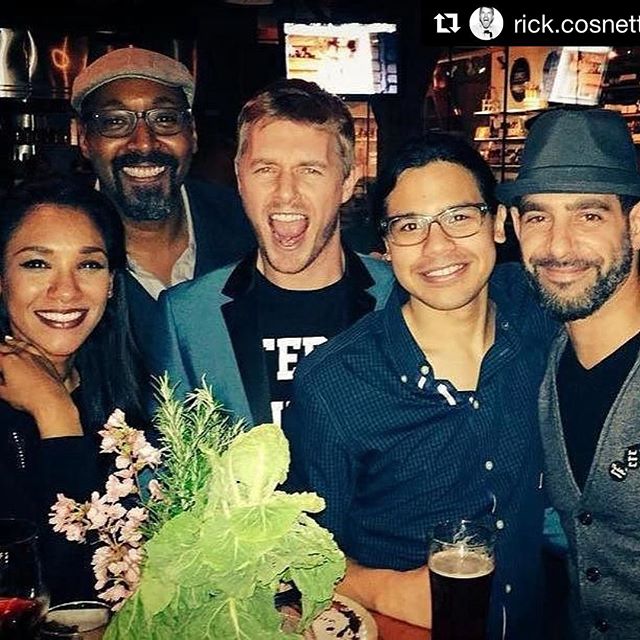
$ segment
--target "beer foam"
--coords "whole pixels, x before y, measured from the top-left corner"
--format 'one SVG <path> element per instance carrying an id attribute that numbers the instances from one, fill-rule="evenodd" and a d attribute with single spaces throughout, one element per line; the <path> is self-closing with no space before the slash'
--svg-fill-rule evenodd
<path id="1" fill-rule="evenodd" d="M 482 577 L 492 572 L 494 568 L 494 564 L 492 558 L 480 552 L 474 551 L 467 551 L 462 555 L 458 549 L 448 549 L 437 553 L 432 556 L 429 561 L 429 569 L 434 572 L 440 575 L 451 578 L 468 579 Z"/>

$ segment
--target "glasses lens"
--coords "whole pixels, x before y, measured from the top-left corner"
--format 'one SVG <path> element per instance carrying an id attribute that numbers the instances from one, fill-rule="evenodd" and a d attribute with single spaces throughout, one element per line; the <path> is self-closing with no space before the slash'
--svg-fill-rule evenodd
<path id="1" fill-rule="evenodd" d="M 186 113 L 177 109 L 171 108 L 161 108 L 150 110 L 146 112 L 146 120 L 151 129 L 158 135 L 173 135 L 178 133 L 182 130 L 186 120 Z"/>
<path id="2" fill-rule="evenodd" d="M 463 238 L 476 234 L 482 225 L 483 211 L 476 206 L 469 205 L 454 207 L 435 216 L 419 215 L 406 215 L 393 219 L 388 222 L 387 232 L 394 244 L 404 246 L 419 244 L 427 237 L 431 223 L 438 222 L 446 236 L 454 238 Z"/>
<path id="3" fill-rule="evenodd" d="M 439 218 L 440 224 L 445 233 L 451 237 L 457 238 L 466 237 L 475 234 L 480 228 L 482 221 L 482 214 L 481 210 L 474 206 L 466 206 L 464 207 L 457 207 L 443 213 Z"/>
<path id="4" fill-rule="evenodd" d="M 129 136 L 134 130 L 139 117 L 144 117 L 147 126 L 157 135 L 174 135 L 182 131 L 190 116 L 188 111 L 171 108 L 155 108 L 139 114 L 133 111 L 125 110 L 107 110 L 95 113 L 92 119 L 93 124 L 100 135 L 107 137 L 116 138 Z"/>
<path id="5" fill-rule="evenodd" d="M 398 245 L 409 245 L 421 243 L 426 235 L 428 227 L 427 219 L 420 216 L 405 216 L 392 220 L 389 226 L 389 233 L 393 242 Z"/>
<path id="6" fill-rule="evenodd" d="M 128 135 L 134 130 L 137 119 L 134 112 L 123 110 L 111 110 L 95 113 L 93 121 L 99 134 L 108 137 L 123 137 Z"/>

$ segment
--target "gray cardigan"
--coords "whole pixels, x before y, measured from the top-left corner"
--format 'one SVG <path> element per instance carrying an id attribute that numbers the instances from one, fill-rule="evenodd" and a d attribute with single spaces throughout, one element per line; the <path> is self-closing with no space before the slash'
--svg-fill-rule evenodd
<path id="1" fill-rule="evenodd" d="M 559 361 L 568 339 L 564 330 L 554 343 L 540 394 L 540 420 L 545 457 L 546 485 L 552 504 L 558 511 L 569 542 L 570 615 L 574 636 L 581 639 L 631 640 L 640 637 L 640 470 L 638 466 L 638 451 L 640 447 L 640 355 L 618 394 L 604 423 L 588 477 L 582 494 L 576 484 L 570 466 L 564 441 L 557 394 L 556 377 Z"/>

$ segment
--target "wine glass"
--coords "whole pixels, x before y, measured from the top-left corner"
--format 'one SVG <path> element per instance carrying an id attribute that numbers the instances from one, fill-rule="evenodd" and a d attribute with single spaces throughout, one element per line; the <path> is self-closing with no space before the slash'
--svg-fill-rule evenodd
<path id="1" fill-rule="evenodd" d="M 4 640 L 30 640 L 36 636 L 38 629 L 48 605 L 48 595 L 42 581 L 40 563 L 37 545 L 37 530 L 35 524 L 29 521 L 20 519 L 0 519 L 0 637 Z"/>

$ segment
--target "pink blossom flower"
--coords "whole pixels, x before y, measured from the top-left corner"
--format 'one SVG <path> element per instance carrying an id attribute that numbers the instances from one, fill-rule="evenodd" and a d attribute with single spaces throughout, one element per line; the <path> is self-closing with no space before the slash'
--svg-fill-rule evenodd
<path id="1" fill-rule="evenodd" d="M 107 500 L 111 502 L 115 502 L 120 499 L 137 491 L 133 478 L 128 477 L 122 480 L 115 475 L 110 475 L 105 486 Z"/>
<path id="2" fill-rule="evenodd" d="M 49 523 L 53 525 L 54 531 L 64 533 L 65 537 L 70 541 L 84 542 L 86 536 L 87 524 L 85 518 L 87 506 L 66 497 L 62 494 L 57 494 L 57 501 L 51 508 Z"/>
<path id="3" fill-rule="evenodd" d="M 104 600 L 115 603 L 112 609 L 116 611 L 124 604 L 124 600 L 132 593 L 123 583 L 117 583 L 117 584 L 101 593 L 100 597 Z"/>
<path id="4" fill-rule="evenodd" d="M 149 518 L 144 509 L 137 507 L 132 509 L 127 513 L 125 521 L 120 531 L 120 540 L 134 547 L 138 546 L 142 538 L 142 533 L 140 530 L 140 525 Z"/>
<path id="5" fill-rule="evenodd" d="M 92 560 L 92 565 L 94 568 L 94 574 L 96 578 L 95 588 L 98 590 L 102 589 L 106 584 L 109 578 L 109 575 L 107 569 L 113 552 L 111 546 L 100 546 L 94 553 Z"/>
<path id="6" fill-rule="evenodd" d="M 150 480 L 148 484 L 148 489 L 150 493 L 151 499 L 159 501 L 164 499 L 164 494 L 161 488 L 160 484 L 157 479 L 153 478 L 155 479 Z"/>
<path id="7" fill-rule="evenodd" d="M 91 561 L 96 579 L 95 588 L 100 592 L 99 597 L 110 603 L 113 610 L 119 609 L 127 597 L 134 593 L 139 583 L 144 554 L 141 546 L 144 538 L 141 525 L 148 520 L 148 511 L 142 506 L 135 506 L 127 510 L 119 500 L 131 495 L 139 494 L 139 484 L 138 473 L 144 468 L 157 466 L 161 460 L 161 452 L 149 444 L 142 431 L 136 430 L 127 425 L 124 413 L 116 408 L 100 432 L 102 437 L 101 452 L 116 454 L 115 465 L 117 469 L 106 481 L 104 496 L 94 491 L 88 502 L 81 504 L 59 493 L 50 513 L 50 522 L 56 532 L 64 533 L 68 540 L 85 542 L 89 531 L 93 532 L 102 544 L 96 548 Z M 149 482 L 149 490 L 154 499 L 162 499 L 162 492 L 159 482 L 154 479 Z"/>
<path id="8" fill-rule="evenodd" d="M 128 428 L 124 412 L 120 409 L 116 408 L 112 413 L 108 419 L 104 427 Z"/>

